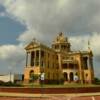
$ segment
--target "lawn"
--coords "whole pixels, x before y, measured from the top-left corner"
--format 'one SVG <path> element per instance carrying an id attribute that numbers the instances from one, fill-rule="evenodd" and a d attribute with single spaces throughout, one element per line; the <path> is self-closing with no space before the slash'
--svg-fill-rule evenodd
<path id="1" fill-rule="evenodd" d="M 51 85 L 43 84 L 43 85 L 31 83 L 29 84 L 24 84 L 25 87 L 38 88 L 42 88 L 40 87 L 47 88 L 73 88 L 77 87 L 75 88 L 82 87 L 100 87 L 100 85 L 90 84 L 82 84 L 74 83 L 70 83 L 63 85 L 57 85 L 53 84 Z"/>

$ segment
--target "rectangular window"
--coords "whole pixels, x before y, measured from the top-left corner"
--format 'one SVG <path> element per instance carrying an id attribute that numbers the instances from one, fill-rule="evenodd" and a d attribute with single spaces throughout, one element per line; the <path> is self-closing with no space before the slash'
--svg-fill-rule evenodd
<path id="1" fill-rule="evenodd" d="M 37 50 L 36 53 L 36 58 L 39 58 L 39 50 Z"/>
<path id="2" fill-rule="evenodd" d="M 84 69 L 88 69 L 87 59 L 89 59 L 87 57 L 83 57 L 83 67 Z"/>
<path id="3" fill-rule="evenodd" d="M 31 52 L 31 66 L 34 66 L 34 52 L 35 51 Z"/>
<path id="4" fill-rule="evenodd" d="M 43 59 L 44 55 L 44 51 L 41 51 L 41 56 Z"/>
<path id="5" fill-rule="evenodd" d="M 68 68 L 67 64 L 63 64 L 62 67 L 63 65 L 63 69 L 67 69 Z"/>
<path id="6" fill-rule="evenodd" d="M 69 68 L 71 69 L 74 69 L 74 64 L 69 64 Z"/>

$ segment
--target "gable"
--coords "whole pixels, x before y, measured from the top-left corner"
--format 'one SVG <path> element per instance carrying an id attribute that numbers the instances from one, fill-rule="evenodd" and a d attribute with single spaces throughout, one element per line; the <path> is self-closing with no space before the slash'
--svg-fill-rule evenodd
<path id="1" fill-rule="evenodd" d="M 26 50 L 36 48 L 34 47 L 39 47 L 40 46 L 39 43 L 33 42 L 29 43 L 25 48 Z"/>

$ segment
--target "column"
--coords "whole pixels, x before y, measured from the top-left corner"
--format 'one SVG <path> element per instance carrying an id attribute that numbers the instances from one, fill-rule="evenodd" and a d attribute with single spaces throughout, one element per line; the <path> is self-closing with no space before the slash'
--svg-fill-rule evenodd
<path id="1" fill-rule="evenodd" d="M 82 85 L 83 83 L 84 77 L 84 73 L 83 72 L 85 71 L 83 71 L 82 58 L 81 54 L 80 53 L 78 61 L 79 63 L 78 62 L 79 70 L 79 80 Z"/>
<path id="2" fill-rule="evenodd" d="M 67 75 L 68 79 L 68 82 L 70 82 L 70 72 L 67 73 L 68 77 Z"/>
<path id="3" fill-rule="evenodd" d="M 88 55 L 87 60 L 87 65 L 88 69 L 90 69 L 90 65 L 91 67 L 90 62 L 90 57 Z"/>
<path id="4" fill-rule="evenodd" d="M 31 66 L 31 52 L 29 52 L 28 55 L 28 66 Z"/>
<path id="5" fill-rule="evenodd" d="M 39 67 L 41 67 L 41 50 L 39 50 Z"/>
<path id="6" fill-rule="evenodd" d="M 69 63 L 67 63 L 68 68 L 66 69 L 70 69 Z"/>
<path id="7" fill-rule="evenodd" d="M 89 55 L 87 58 L 87 63 L 88 69 L 91 69 L 92 65 L 91 67 L 92 63 L 91 65 L 91 59 Z"/>
<path id="8" fill-rule="evenodd" d="M 93 58 L 91 56 L 90 60 L 91 68 L 91 83 L 94 82 L 94 73 L 93 62 Z"/>
<path id="9" fill-rule="evenodd" d="M 28 51 L 26 54 L 26 66 L 27 68 L 28 58 Z"/>
<path id="10" fill-rule="evenodd" d="M 93 69 L 93 62 L 92 57 L 89 57 L 89 66 L 92 71 Z"/>
<path id="11" fill-rule="evenodd" d="M 30 66 L 31 64 L 31 53 L 29 52 L 27 52 L 26 59 L 26 66 Z"/>

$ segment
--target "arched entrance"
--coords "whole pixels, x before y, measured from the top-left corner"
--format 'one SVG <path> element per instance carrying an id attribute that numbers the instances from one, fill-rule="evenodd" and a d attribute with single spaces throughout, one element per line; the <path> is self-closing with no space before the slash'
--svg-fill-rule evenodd
<path id="1" fill-rule="evenodd" d="M 74 75 L 72 71 L 70 74 L 70 81 L 73 81 L 74 77 Z"/>
<path id="2" fill-rule="evenodd" d="M 65 72 L 63 73 L 65 81 L 68 81 L 68 74 Z"/>
<path id="3" fill-rule="evenodd" d="M 34 70 L 31 70 L 29 73 L 30 82 L 34 81 L 33 80 L 34 74 Z"/>

